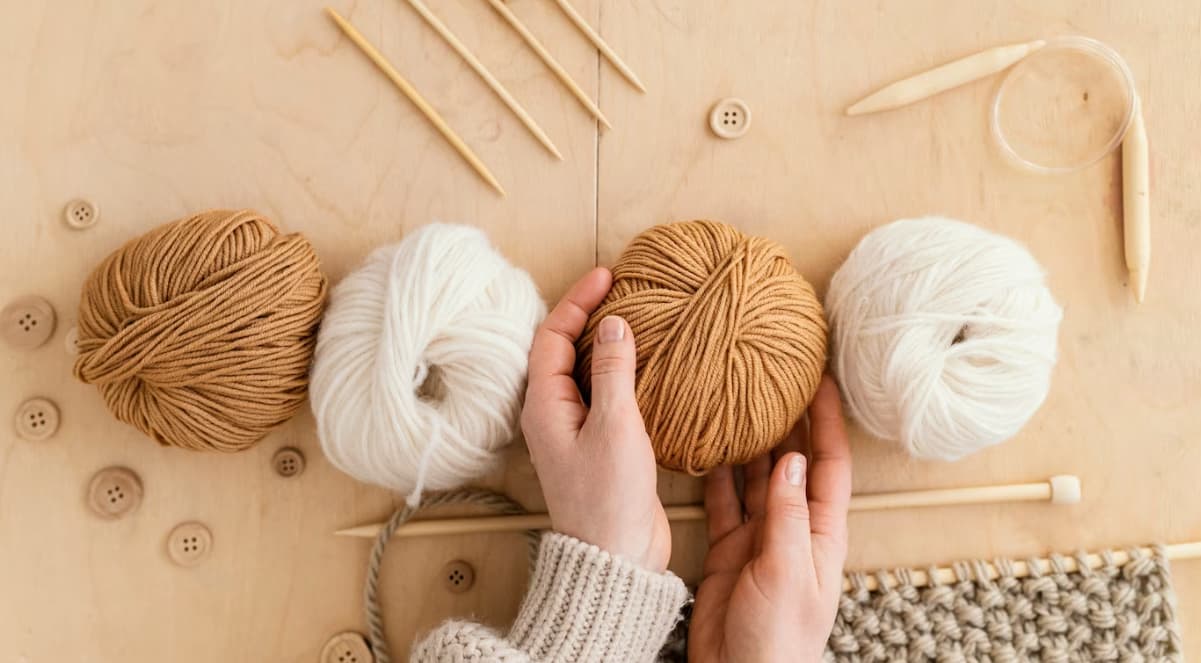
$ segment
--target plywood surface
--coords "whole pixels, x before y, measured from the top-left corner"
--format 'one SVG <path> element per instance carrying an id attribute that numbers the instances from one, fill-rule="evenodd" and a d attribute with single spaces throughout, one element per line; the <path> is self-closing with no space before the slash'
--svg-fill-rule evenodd
<path id="1" fill-rule="evenodd" d="M 33 291 L 53 301 L 62 325 L 50 343 L 28 354 L 3 348 L 0 403 L 11 410 L 31 394 L 57 401 L 64 423 L 53 441 L 31 444 L 0 430 L 0 661 L 313 661 L 329 634 L 361 627 L 360 591 L 368 542 L 333 538 L 331 530 L 386 516 L 396 498 L 343 476 L 322 459 L 307 414 L 242 455 L 217 456 L 162 449 L 110 418 L 94 389 L 73 382 L 61 339 L 90 266 L 129 237 L 187 212 L 210 207 L 253 207 L 311 238 L 333 279 L 342 276 L 373 247 L 435 218 L 477 224 L 554 299 L 585 268 L 610 263 L 633 234 L 654 223 L 691 218 L 719 218 L 782 242 L 819 291 L 862 233 L 893 218 L 931 213 L 954 215 L 1023 240 L 1047 268 L 1052 289 L 1065 307 L 1060 359 L 1048 403 L 1016 440 L 956 464 L 918 463 L 855 431 L 856 491 L 872 491 L 1034 480 L 1065 471 L 1082 476 L 1086 501 L 1071 509 L 1037 506 L 946 509 L 852 516 L 852 568 L 868 568 L 1201 539 L 1193 480 L 1201 463 L 1200 264 L 1191 257 L 1201 238 L 1201 142 L 1193 125 L 1201 112 L 1201 6 L 1173 0 L 1139 3 L 1064 0 L 1009 3 L 575 0 L 650 89 L 640 96 L 586 45 L 550 1 L 514 0 L 510 3 L 603 108 L 615 129 L 603 133 L 482 0 L 431 0 L 429 4 L 523 101 L 567 156 L 556 163 L 405 3 L 392 0 L 334 2 L 446 116 L 510 191 L 504 200 L 487 188 L 321 14 L 319 1 L 224 3 L 145 1 L 12 4 L 0 26 L 0 302 Z M 1024 174 L 1003 163 L 987 137 L 985 111 L 998 80 L 984 81 L 886 115 L 847 119 L 840 109 L 880 83 L 982 48 L 1055 34 L 1088 34 L 1123 53 L 1139 82 L 1152 146 L 1153 266 L 1147 303 L 1136 308 L 1125 287 L 1120 248 L 1119 165 L 1115 157 L 1075 175 L 1049 178 Z M 402 650 L 415 633 L 450 615 L 472 615 L 502 627 L 514 614 L 524 583 L 522 540 L 514 534 L 399 542 L 389 555 L 384 593 L 393 643 Z M 136 469 L 146 486 L 145 502 L 133 517 L 101 523 L 84 508 L 83 489 L 93 471 L 116 463 Z M 171 526 L 192 518 L 207 523 L 216 537 L 213 556 L 191 570 L 173 566 L 162 548 Z M 1201 563 L 1181 563 L 1175 569 L 1187 653 L 1201 656 Z M 705 124 L 710 105 L 726 95 L 745 99 L 755 115 L 750 133 L 736 142 L 714 139 Z M 540 507 L 536 482 L 519 446 L 506 472 L 489 483 Z M 700 526 L 677 527 L 673 568 L 693 580 L 704 552 Z M 80 195 L 99 204 L 102 218 L 91 231 L 71 231 L 58 219 L 63 204 Z M 441 565 L 460 557 L 476 566 L 476 587 L 453 596 L 439 582 Z M 268 460 L 284 444 L 303 448 L 309 468 L 295 480 L 276 477 Z M 698 499 L 697 482 L 664 474 L 661 492 L 672 503 Z"/>

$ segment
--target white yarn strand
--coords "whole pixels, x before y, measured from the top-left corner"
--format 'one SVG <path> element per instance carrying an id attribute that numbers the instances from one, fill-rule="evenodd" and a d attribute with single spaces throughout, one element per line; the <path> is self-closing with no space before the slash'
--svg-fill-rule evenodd
<path id="1" fill-rule="evenodd" d="M 851 416 L 873 436 L 900 442 L 915 458 L 953 460 L 1013 437 L 1040 407 L 1049 390 L 1062 311 L 1045 285 L 1043 269 L 1018 242 L 965 223 L 940 217 L 895 221 L 866 235 L 832 279 L 826 300 L 832 348 L 832 366 Z"/>
<path id="2" fill-rule="evenodd" d="M 498 452 L 514 438 L 526 377 L 527 357 L 535 329 L 545 314 L 545 306 L 528 274 L 508 263 L 490 244 L 484 233 L 472 227 L 435 223 L 415 231 L 398 244 L 376 249 L 362 266 L 333 288 L 321 328 L 311 376 L 310 399 L 324 453 L 337 468 L 358 479 L 405 493 L 410 504 L 418 504 L 422 490 L 452 490 L 488 473 L 498 461 Z"/>

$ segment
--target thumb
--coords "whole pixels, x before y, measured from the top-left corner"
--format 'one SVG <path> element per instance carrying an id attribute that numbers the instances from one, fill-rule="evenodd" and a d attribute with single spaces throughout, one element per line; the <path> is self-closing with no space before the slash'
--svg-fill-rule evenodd
<path id="1" fill-rule="evenodd" d="M 804 564 L 806 569 L 812 567 L 810 516 L 806 492 L 806 460 L 803 454 L 792 452 L 779 459 L 769 481 L 762 543 L 763 554 L 792 565 Z"/>
<path id="2" fill-rule="evenodd" d="M 635 368 L 635 344 L 632 332 L 625 320 L 617 316 L 606 316 L 598 326 L 592 354 L 591 375 L 591 404 L 592 408 L 626 404 L 634 402 Z"/>

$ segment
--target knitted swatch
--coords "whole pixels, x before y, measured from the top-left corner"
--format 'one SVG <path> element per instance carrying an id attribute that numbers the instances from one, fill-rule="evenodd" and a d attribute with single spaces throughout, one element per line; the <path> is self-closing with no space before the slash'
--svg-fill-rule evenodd
<path id="1" fill-rule="evenodd" d="M 823 660 L 832 663 L 860 663 L 907 662 L 970 663 L 1034 661 L 1065 663 L 1090 663 L 1096 661 L 1183 661 L 1183 656 L 1168 565 L 1161 548 L 1150 554 L 1135 548 L 1128 563 L 1116 565 L 1110 552 L 1101 554 L 1107 563 L 1100 568 L 1066 572 L 1063 557 L 1051 556 L 1051 573 L 1040 572 L 1038 564 L 1031 564 L 1032 575 L 1018 579 L 1009 560 L 991 562 L 1001 576 L 990 580 L 985 561 L 960 562 L 954 565 L 957 582 L 919 587 L 912 582 L 912 570 L 890 571 L 901 584 L 869 591 L 865 585 L 870 574 L 856 573 L 847 576 L 852 588 L 842 594 L 836 620 Z M 678 629 L 660 656 L 663 661 L 682 661 L 687 630 Z"/>
<path id="2" fill-rule="evenodd" d="M 865 587 L 866 574 L 849 574 L 852 590 L 843 594 L 826 655 L 826 661 L 863 663 L 891 661 L 1053 661 L 1074 662 L 1111 661 L 1182 661 L 1182 653 L 1167 561 L 1161 549 L 1150 555 L 1135 548 L 1128 563 L 1117 566 L 1109 552 L 1101 554 L 1107 564 L 1094 570 L 1082 563 L 1079 571 L 1065 572 L 1063 556 L 1051 556 L 1051 573 L 1040 573 L 1038 564 L 1031 564 L 1032 576 L 1014 578 L 1011 561 L 1000 560 L 993 563 L 1001 577 L 989 580 L 984 562 L 964 562 L 954 565 L 958 582 L 918 588 L 912 585 L 904 571 L 896 573 L 902 584 L 889 589 L 868 591 Z"/>

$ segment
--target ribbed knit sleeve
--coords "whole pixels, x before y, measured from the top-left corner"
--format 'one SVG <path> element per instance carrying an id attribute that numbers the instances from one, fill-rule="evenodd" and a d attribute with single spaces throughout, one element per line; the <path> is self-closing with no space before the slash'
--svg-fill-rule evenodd
<path id="1" fill-rule="evenodd" d="M 576 663 L 622 662 L 639 663 L 654 660 L 676 623 L 681 609 L 690 596 L 682 581 L 671 573 L 656 574 L 564 534 L 548 533 L 543 537 L 529 589 L 508 638 L 479 624 L 455 621 L 445 623 L 414 646 L 410 660 L 416 663 L 442 662 L 503 663 L 551 662 Z"/>
<path id="2" fill-rule="evenodd" d="M 682 580 L 670 573 L 653 573 L 591 545 L 562 534 L 549 533 L 544 536 L 531 585 L 508 639 L 537 661 L 568 661 L 575 662 L 628 661 L 634 663 L 653 660 L 671 631 L 689 594 Z"/>

